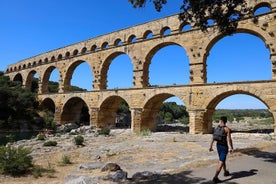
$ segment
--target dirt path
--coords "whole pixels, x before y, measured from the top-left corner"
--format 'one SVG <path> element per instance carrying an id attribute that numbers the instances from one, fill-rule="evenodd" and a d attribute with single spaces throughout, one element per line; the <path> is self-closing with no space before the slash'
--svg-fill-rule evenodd
<path id="1" fill-rule="evenodd" d="M 220 173 L 219 178 L 226 184 L 243 184 L 247 183 L 254 184 L 258 184 L 262 183 L 267 184 L 275 184 L 276 182 L 275 170 L 276 162 L 276 143 L 270 143 L 272 144 L 261 145 L 253 149 L 246 149 L 238 151 L 229 156 L 228 163 L 228 167 L 230 171 L 230 176 L 226 177 L 223 176 L 223 172 Z M 134 183 L 137 184 L 155 183 L 170 184 L 181 184 L 185 183 L 194 184 L 212 184 L 212 178 L 215 172 L 216 168 L 216 161 L 205 162 L 201 162 L 195 163 L 180 169 L 174 172 L 157 176 L 153 178 L 149 179 L 142 180 L 134 182 L 127 182 L 130 184 Z"/>

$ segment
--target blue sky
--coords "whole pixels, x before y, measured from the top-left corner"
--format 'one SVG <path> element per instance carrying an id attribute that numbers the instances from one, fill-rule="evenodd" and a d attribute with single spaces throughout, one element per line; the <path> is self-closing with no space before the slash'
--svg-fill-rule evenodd
<path id="1" fill-rule="evenodd" d="M 0 44 L 0 70 L 5 71 L 8 65 L 33 56 L 68 45 L 128 27 L 164 17 L 170 15 L 179 13 L 179 8 L 182 1 L 169 1 L 161 12 L 156 12 L 151 3 L 140 9 L 134 9 L 127 0 L 102 0 L 104 1 L 89 0 L 1 0 L 0 5 L 0 21 L 1 25 Z M 269 53 L 262 40 L 254 36 L 246 34 L 235 34 L 235 35 L 224 38 L 214 45 L 207 60 L 207 77 L 208 83 L 219 82 L 225 82 L 249 80 L 267 80 L 271 79 L 271 64 L 269 58 Z M 185 50 L 178 46 L 168 46 L 156 53 L 151 62 L 150 69 L 150 84 L 155 85 L 189 84 L 189 68 L 187 55 Z M 121 55 L 114 59 L 109 69 L 108 76 L 108 89 L 117 88 L 132 87 L 132 67 L 130 58 L 126 55 Z M 258 100 L 252 97 L 243 95 L 236 95 L 227 98 L 220 103 L 216 108 L 233 108 L 231 109 L 244 108 L 248 109 L 257 108 L 266 108 L 266 106 Z M 83 63 L 75 71 L 71 83 L 74 85 L 91 90 L 92 82 L 91 70 L 87 64 Z M 57 81 L 57 71 L 54 71 L 51 76 L 51 80 Z M 123 73 L 121 67 L 124 66 Z"/>

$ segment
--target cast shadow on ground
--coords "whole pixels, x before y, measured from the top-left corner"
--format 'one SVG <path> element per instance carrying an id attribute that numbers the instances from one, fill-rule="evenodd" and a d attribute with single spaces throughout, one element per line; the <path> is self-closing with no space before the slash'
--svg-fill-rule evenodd
<path id="1" fill-rule="evenodd" d="M 257 148 L 244 148 L 246 149 L 235 150 L 237 151 L 244 154 L 258 158 L 262 158 L 265 162 L 269 162 L 276 163 L 276 155 L 275 151 L 274 153 L 261 150 Z"/>
<path id="2" fill-rule="evenodd" d="M 130 181 L 126 183 L 129 184 L 159 184 L 157 183 L 164 184 L 183 184 L 187 183 L 192 184 L 197 184 L 207 180 L 204 178 L 196 177 L 191 175 L 192 173 L 192 171 L 183 171 L 183 172 L 172 174 L 166 174 L 156 175 L 149 178 L 139 179 L 139 181 Z"/>
<path id="3" fill-rule="evenodd" d="M 238 130 L 232 129 L 234 130 L 230 129 L 233 130 L 230 132 L 237 133 L 261 133 L 266 134 L 273 133 L 274 131 L 274 129 L 272 128 L 262 129 L 254 128 L 256 129 L 244 130 Z"/>
<path id="4" fill-rule="evenodd" d="M 257 174 L 258 170 L 256 169 L 252 169 L 248 171 L 243 171 L 235 172 L 231 173 L 230 178 L 223 180 L 222 181 L 223 183 L 232 184 L 237 184 L 239 183 L 233 182 L 231 182 L 231 180 L 236 179 L 247 177 L 249 177 Z"/>
<path id="5" fill-rule="evenodd" d="M 173 132 L 188 133 L 189 131 L 189 127 L 187 126 L 171 125 L 167 124 L 169 125 L 158 125 L 156 131 L 157 132 Z"/>
<path id="6" fill-rule="evenodd" d="M 167 174 L 157 175 L 150 178 L 142 179 L 138 181 L 131 181 L 127 183 L 130 184 L 152 184 L 150 183 L 159 184 L 207 184 L 213 184 L 212 180 L 210 179 L 203 178 L 199 177 L 196 177 L 192 175 L 192 171 L 184 171 L 179 173 L 173 174 Z M 223 183 L 230 184 L 239 184 L 230 180 L 237 179 L 247 177 L 249 177 L 257 174 L 258 170 L 254 169 L 252 169 L 248 171 L 243 171 L 235 172 L 231 173 L 230 178 L 228 178 L 224 180 L 222 180 Z"/>

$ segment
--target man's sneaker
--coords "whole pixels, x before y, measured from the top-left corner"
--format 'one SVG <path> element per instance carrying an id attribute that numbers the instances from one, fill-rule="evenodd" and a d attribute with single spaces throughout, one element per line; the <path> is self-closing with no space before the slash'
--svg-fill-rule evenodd
<path id="1" fill-rule="evenodd" d="M 222 182 L 219 178 L 215 177 L 214 177 L 212 181 L 215 183 L 221 183 Z"/>
<path id="2" fill-rule="evenodd" d="M 230 176 L 230 174 L 228 170 L 227 169 L 224 173 L 224 176 Z"/>

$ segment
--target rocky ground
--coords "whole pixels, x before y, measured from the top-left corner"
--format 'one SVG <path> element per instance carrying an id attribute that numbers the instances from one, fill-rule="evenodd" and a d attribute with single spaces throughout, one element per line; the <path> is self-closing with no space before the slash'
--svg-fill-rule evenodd
<path id="1" fill-rule="evenodd" d="M 79 146 L 75 145 L 74 140 L 75 135 L 67 133 L 68 134 L 49 135 L 45 141 L 40 141 L 36 139 L 19 141 L 13 145 L 19 145 L 30 146 L 33 150 L 32 155 L 34 159 L 34 164 L 53 171 L 53 172 L 44 173 L 41 177 L 36 178 L 32 175 L 20 177 L 0 176 L 0 183 L 4 183 L 15 184 L 15 183 L 28 184 L 32 183 L 39 184 L 50 183 L 57 184 L 64 183 L 68 184 L 83 183 L 139 183 L 146 178 L 150 178 L 159 177 L 165 174 L 182 172 L 195 167 L 208 165 L 212 163 L 216 162 L 217 156 L 216 152 L 208 152 L 211 135 L 209 134 L 201 135 L 203 134 L 191 135 L 187 133 L 187 127 L 175 125 L 161 127 L 158 132 L 150 133 L 150 135 L 144 136 L 131 133 L 130 129 L 112 129 L 109 136 L 99 135 L 96 130 L 89 127 L 82 127 L 82 129 L 74 130 L 75 134 L 80 134 L 85 138 L 84 146 Z M 233 157 L 241 155 L 247 150 L 254 148 L 260 149 L 271 146 L 276 146 L 276 136 L 270 132 L 273 128 L 271 124 L 263 127 L 251 125 L 246 128 L 241 128 L 239 124 L 232 123 L 227 126 L 235 130 L 232 135 L 235 149 L 235 153 L 229 157 Z M 46 147 L 42 144 L 48 140 L 54 140 L 58 142 L 57 146 L 53 147 Z M 69 156 L 72 164 L 67 165 L 61 164 L 63 155 Z M 109 163 L 113 163 L 110 167 L 103 171 L 103 169 Z M 114 165 L 121 168 L 113 171 Z"/>

